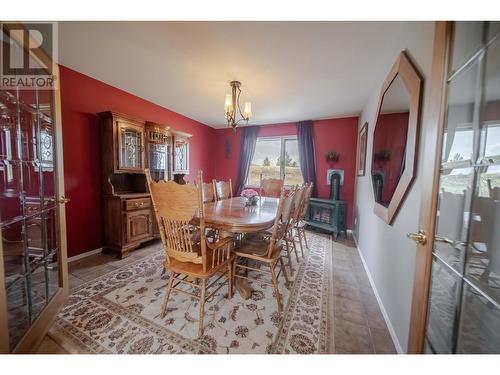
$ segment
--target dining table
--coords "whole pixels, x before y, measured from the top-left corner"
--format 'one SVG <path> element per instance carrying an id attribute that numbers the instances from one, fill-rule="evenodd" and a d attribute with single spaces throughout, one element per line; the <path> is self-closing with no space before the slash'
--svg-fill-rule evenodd
<path id="1" fill-rule="evenodd" d="M 275 221 L 279 202 L 279 198 L 265 197 L 259 197 L 256 205 L 251 206 L 247 205 L 247 200 L 242 196 L 204 203 L 204 215 L 206 227 L 217 229 L 220 237 L 223 238 L 240 234 L 261 232 L 272 227 Z M 244 299 L 248 299 L 251 294 L 251 287 L 245 279 L 237 278 L 235 282 L 235 288 Z"/>

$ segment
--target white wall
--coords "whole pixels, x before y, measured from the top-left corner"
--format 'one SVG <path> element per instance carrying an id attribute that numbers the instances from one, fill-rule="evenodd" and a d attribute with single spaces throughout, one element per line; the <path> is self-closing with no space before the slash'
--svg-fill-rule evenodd
<path id="1" fill-rule="evenodd" d="M 407 232 L 417 232 L 420 201 L 420 178 L 423 168 L 422 162 L 423 152 L 419 152 L 419 159 L 416 178 L 392 225 L 388 225 L 375 215 L 373 211 L 374 198 L 370 178 L 373 131 L 381 86 L 392 65 L 388 64 L 386 71 L 379 77 L 380 84 L 373 91 L 360 117 L 360 127 L 367 121 L 369 125 L 367 148 L 366 176 L 357 178 L 355 232 L 359 249 L 363 257 L 384 309 L 397 346 L 406 352 L 411 308 L 415 255 L 415 244 L 406 237 Z M 422 22 L 409 22 L 404 24 L 400 37 L 393 44 L 393 63 L 400 51 L 406 49 L 424 79 L 423 104 L 420 138 L 425 130 L 428 121 L 429 96 L 434 30 L 434 23 Z M 422 151 L 422 141 L 419 149 Z"/>

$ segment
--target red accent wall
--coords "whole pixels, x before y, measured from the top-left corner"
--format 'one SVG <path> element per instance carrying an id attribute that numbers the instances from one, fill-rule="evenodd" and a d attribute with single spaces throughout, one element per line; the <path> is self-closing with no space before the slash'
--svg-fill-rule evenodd
<path id="1" fill-rule="evenodd" d="M 313 122 L 316 156 L 316 171 L 317 177 L 316 184 L 319 198 L 329 198 L 329 187 L 326 182 L 327 171 L 330 167 L 325 158 L 325 154 L 329 151 L 334 150 L 340 153 L 340 160 L 332 167 L 344 170 L 344 183 L 340 191 L 341 198 L 347 202 L 347 218 L 348 228 L 352 228 L 353 217 L 352 215 L 354 199 L 354 186 L 356 163 L 358 117 L 350 117 L 336 119 L 318 120 Z M 241 129 L 234 131 L 230 129 L 218 129 L 216 133 L 214 152 L 214 174 L 217 178 L 226 180 L 230 178 L 235 181 L 237 176 L 240 153 Z M 281 136 L 297 134 L 295 122 L 262 126 L 259 131 L 258 136 Z"/>
<path id="2" fill-rule="evenodd" d="M 347 206 L 347 225 L 348 229 L 352 229 L 353 219 L 354 193 L 356 170 L 357 137 L 358 135 L 358 117 L 350 117 L 336 119 L 320 120 L 314 122 L 314 133 L 316 157 L 316 184 L 319 198 L 329 198 L 330 186 L 326 183 L 327 168 L 344 169 L 344 184 L 340 189 L 340 198 L 346 202 Z M 326 160 L 325 156 L 326 152 L 336 150 L 340 154 L 339 161 L 331 167 Z"/>
<path id="3" fill-rule="evenodd" d="M 222 180 L 226 181 L 230 179 L 232 180 L 233 190 L 234 195 L 237 188 L 235 184 L 237 176 L 239 160 L 240 156 L 241 128 L 234 130 L 226 128 L 228 129 L 221 129 L 215 130 L 215 139 L 213 147 L 212 162 L 214 169 L 214 175 L 217 180 Z"/>
<path id="4" fill-rule="evenodd" d="M 405 155 L 406 142 L 408 129 L 408 122 L 409 112 L 397 113 L 380 115 L 377 120 L 376 129 L 374 134 L 373 149 L 374 154 L 384 149 L 392 152 L 388 161 L 380 161 L 372 160 L 372 169 L 383 171 L 385 178 L 382 194 L 382 202 L 389 203 L 399 182 L 401 170 L 401 163 Z"/>
<path id="5" fill-rule="evenodd" d="M 66 196 L 71 199 L 66 208 L 68 248 L 68 256 L 72 256 L 101 247 L 102 243 L 101 183 L 100 178 L 100 132 L 96 113 L 108 110 L 113 110 L 146 120 L 167 124 L 178 130 L 193 134 L 190 146 L 190 167 L 192 174 L 184 179 L 191 182 L 199 169 L 204 170 L 204 181 L 210 181 L 214 175 L 212 159 L 213 143 L 216 132 L 210 127 L 97 80 L 65 67 L 61 65 L 60 70 L 61 98 L 64 152 L 64 168 Z"/>

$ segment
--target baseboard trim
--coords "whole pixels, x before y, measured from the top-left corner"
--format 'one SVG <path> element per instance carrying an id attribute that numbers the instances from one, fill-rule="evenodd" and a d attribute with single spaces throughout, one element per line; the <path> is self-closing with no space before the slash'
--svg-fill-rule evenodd
<path id="1" fill-rule="evenodd" d="M 69 263 L 85 258 L 98 253 L 102 252 L 102 248 L 98 248 L 96 249 L 79 254 L 71 257 L 67 259 L 68 264 Z"/>
<path id="2" fill-rule="evenodd" d="M 355 241 L 357 251 L 360 256 L 361 260 L 362 260 L 363 266 L 366 272 L 370 283 L 373 290 L 379 306 L 389 331 L 390 335 L 395 347 L 398 354 L 405 354 L 395 332 L 388 315 L 386 310 L 383 304 L 375 284 L 366 262 L 357 242 L 357 238 L 353 235 L 354 243 Z"/>

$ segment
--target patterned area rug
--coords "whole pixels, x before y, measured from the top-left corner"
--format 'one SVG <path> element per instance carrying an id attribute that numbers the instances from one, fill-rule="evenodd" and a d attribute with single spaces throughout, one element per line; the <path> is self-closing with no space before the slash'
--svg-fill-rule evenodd
<path id="1" fill-rule="evenodd" d="M 297 266 L 295 260 L 293 280 L 286 288 L 283 276 L 279 278 L 285 309 L 280 317 L 271 286 L 257 281 L 251 283 L 252 295 L 248 300 L 243 300 L 236 291 L 231 301 L 227 299 L 227 288 L 223 286 L 205 306 L 205 334 L 197 338 L 198 324 L 198 301 L 181 293 L 172 292 L 167 315 L 164 319 L 160 314 L 168 277 L 162 274 L 163 254 L 160 249 L 154 254 L 83 285 L 72 292 L 65 306 L 58 316 L 49 333 L 54 340 L 71 352 L 80 353 L 237 353 L 243 354 L 276 353 L 333 353 L 332 262 L 331 258 L 333 242 L 329 235 L 308 232 L 310 250 Z"/>

